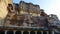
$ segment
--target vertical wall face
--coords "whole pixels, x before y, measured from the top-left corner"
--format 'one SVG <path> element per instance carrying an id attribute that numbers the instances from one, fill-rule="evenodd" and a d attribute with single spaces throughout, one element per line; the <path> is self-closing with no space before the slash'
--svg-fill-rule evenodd
<path id="1" fill-rule="evenodd" d="M 0 13 L 1 21 L 0 19 L 0 25 L 3 25 L 4 24 L 4 20 L 1 20 L 4 19 L 5 18 L 8 12 L 7 8 L 8 4 L 12 4 L 13 2 L 13 0 L 0 0 Z"/>
<path id="2" fill-rule="evenodd" d="M 7 5 L 5 1 L 4 0 L 0 0 L 0 17 L 4 18 L 6 16 L 7 12 Z"/>
<path id="3" fill-rule="evenodd" d="M 8 4 L 12 4 L 13 0 L 0 0 L 0 16 L 1 18 L 5 18 L 5 17 L 7 14 L 8 13 L 7 8 Z"/>

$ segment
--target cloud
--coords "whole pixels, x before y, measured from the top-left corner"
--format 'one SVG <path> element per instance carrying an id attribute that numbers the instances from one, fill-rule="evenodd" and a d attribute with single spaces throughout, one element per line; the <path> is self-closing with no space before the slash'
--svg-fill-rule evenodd
<path id="1" fill-rule="evenodd" d="M 59 5 L 60 2 L 58 2 L 54 5 L 53 9 L 55 12 L 55 13 L 59 18 L 60 20 L 60 3 Z"/>

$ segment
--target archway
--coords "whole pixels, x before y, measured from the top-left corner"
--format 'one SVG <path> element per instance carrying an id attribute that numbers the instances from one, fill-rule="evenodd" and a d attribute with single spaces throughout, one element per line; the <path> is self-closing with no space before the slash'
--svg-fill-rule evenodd
<path id="1" fill-rule="evenodd" d="M 30 34 L 35 34 L 34 30 L 33 32 L 32 30 Z"/>
<path id="2" fill-rule="evenodd" d="M 28 31 L 24 31 L 23 34 L 29 34 L 29 32 Z"/>
<path id="3" fill-rule="evenodd" d="M 1 29 L 0 34 L 5 34 L 5 31 L 2 31 Z"/>
<path id="4" fill-rule="evenodd" d="M 13 31 L 9 30 L 8 32 L 7 30 L 7 34 L 14 34 Z"/>
<path id="5" fill-rule="evenodd" d="M 21 31 L 16 31 L 16 33 L 14 34 L 21 34 Z"/>
<path id="6" fill-rule="evenodd" d="M 43 31 L 43 34 L 47 34 L 47 32 L 45 31 Z"/>
<path id="7" fill-rule="evenodd" d="M 41 32 L 39 31 L 37 31 L 37 34 L 41 34 Z"/>

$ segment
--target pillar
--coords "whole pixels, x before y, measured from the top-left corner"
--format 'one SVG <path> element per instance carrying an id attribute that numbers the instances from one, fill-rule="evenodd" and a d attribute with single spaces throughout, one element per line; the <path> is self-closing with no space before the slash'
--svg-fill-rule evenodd
<path id="1" fill-rule="evenodd" d="M 14 34 L 16 33 L 16 30 L 12 31 L 14 32 Z"/>
<path id="2" fill-rule="evenodd" d="M 37 31 L 35 31 L 35 34 L 37 34 Z"/>
<path id="3" fill-rule="evenodd" d="M 24 31 L 21 31 L 21 34 L 23 34 Z"/>
<path id="4" fill-rule="evenodd" d="M 29 34 L 30 34 L 31 31 L 28 31 Z"/>
<path id="5" fill-rule="evenodd" d="M 41 31 L 41 34 L 43 34 L 43 31 Z"/>
<path id="6" fill-rule="evenodd" d="M 46 31 L 47 34 L 50 34 L 48 33 L 50 32 Z"/>
<path id="7" fill-rule="evenodd" d="M 54 31 L 52 31 L 52 34 L 54 34 Z"/>
<path id="8" fill-rule="evenodd" d="M 5 34 L 7 34 L 7 32 L 9 31 L 5 30 Z"/>

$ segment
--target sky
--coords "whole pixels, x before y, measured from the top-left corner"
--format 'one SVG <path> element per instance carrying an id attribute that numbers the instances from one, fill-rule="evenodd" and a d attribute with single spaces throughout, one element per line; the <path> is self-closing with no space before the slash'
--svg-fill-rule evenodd
<path id="1" fill-rule="evenodd" d="M 46 12 L 49 16 L 49 14 L 53 14 L 57 15 L 60 20 L 60 9 L 59 11 L 60 7 L 60 0 L 23 0 L 24 1 L 30 3 L 28 2 L 39 5 L 41 9 L 44 9 L 45 10 L 45 14 Z M 14 0 L 13 2 L 16 3 L 18 3 L 22 0 Z"/>

